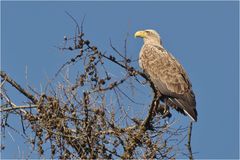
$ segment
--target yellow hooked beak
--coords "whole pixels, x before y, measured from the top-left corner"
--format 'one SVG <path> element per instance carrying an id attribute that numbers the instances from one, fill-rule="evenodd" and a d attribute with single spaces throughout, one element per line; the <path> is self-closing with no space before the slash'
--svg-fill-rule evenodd
<path id="1" fill-rule="evenodd" d="M 137 31 L 134 36 L 136 37 L 134 38 L 138 37 L 145 38 L 146 36 L 146 32 L 144 31 Z"/>

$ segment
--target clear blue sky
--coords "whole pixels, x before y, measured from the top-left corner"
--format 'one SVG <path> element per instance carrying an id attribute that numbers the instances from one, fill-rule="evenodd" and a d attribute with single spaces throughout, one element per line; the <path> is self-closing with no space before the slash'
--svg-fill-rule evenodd
<path id="1" fill-rule="evenodd" d="M 86 15 L 84 30 L 88 38 L 103 51 L 110 51 L 109 42 L 110 37 L 117 48 L 123 48 L 124 41 L 127 31 L 130 35 L 128 45 L 128 54 L 133 58 L 138 56 L 142 41 L 138 39 L 134 39 L 133 34 L 140 29 L 156 29 L 160 34 L 165 48 L 169 51 L 182 63 L 189 74 L 197 100 L 197 109 L 199 113 L 199 121 L 194 124 L 192 143 L 193 151 L 196 152 L 195 158 L 237 158 L 239 154 L 239 96 L 238 92 L 239 86 L 239 72 L 238 68 L 239 58 L 239 18 L 238 13 L 239 7 L 238 2 L 1 2 L 1 68 L 5 71 L 17 81 L 24 86 L 26 85 L 25 75 L 26 65 L 28 69 L 28 82 L 40 90 L 40 83 L 44 84 L 48 76 L 51 77 L 66 59 L 68 56 L 61 53 L 53 46 L 62 44 L 63 35 L 72 35 L 74 32 L 74 24 L 64 11 L 68 11 L 80 22 L 84 15 Z M 8 134 L 4 141 L 7 147 L 2 153 L 3 158 L 19 158 L 18 145 L 26 154 L 29 150 L 23 144 L 21 137 L 16 137 L 14 143 Z M 17 102 L 21 104 L 22 100 L 14 90 L 9 89 L 16 98 Z M 19 125 L 19 119 L 13 118 L 13 124 Z"/>

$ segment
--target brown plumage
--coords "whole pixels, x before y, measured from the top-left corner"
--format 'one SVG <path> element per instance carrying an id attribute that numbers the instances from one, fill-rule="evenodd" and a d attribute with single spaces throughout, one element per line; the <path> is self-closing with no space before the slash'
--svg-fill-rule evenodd
<path id="1" fill-rule="evenodd" d="M 143 38 L 144 42 L 140 52 L 139 63 L 140 67 L 149 75 L 151 80 L 155 86 L 161 93 L 166 99 L 169 105 L 170 105 L 178 111 L 189 116 L 192 120 L 197 121 L 197 116 L 195 96 L 192 90 L 192 86 L 190 82 L 187 74 L 184 69 L 178 61 L 169 53 L 163 48 L 161 40 L 159 35 L 156 31 L 152 30 L 146 30 L 142 31 L 137 31 L 134 36 Z"/>

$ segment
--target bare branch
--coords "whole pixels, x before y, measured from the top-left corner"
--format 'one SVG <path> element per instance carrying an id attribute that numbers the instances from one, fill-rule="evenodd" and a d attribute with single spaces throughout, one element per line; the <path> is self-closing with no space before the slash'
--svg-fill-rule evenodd
<path id="1" fill-rule="evenodd" d="M 19 109 L 23 111 L 22 109 L 36 108 L 38 106 L 36 105 L 31 105 L 27 106 L 16 106 L 5 108 L 0 109 L 0 112 L 9 112 L 14 110 L 18 110 Z"/>
<path id="2" fill-rule="evenodd" d="M 39 101 L 31 94 L 24 89 L 12 79 L 3 71 L 1 71 L 0 74 L 2 78 L 3 79 L 7 81 L 9 83 L 15 88 L 29 99 L 35 104 Z"/>
<path id="3" fill-rule="evenodd" d="M 65 12 L 74 22 L 77 28 L 78 34 L 80 33 L 80 29 L 77 21 L 76 20 L 69 12 L 65 11 Z"/>
<path id="4" fill-rule="evenodd" d="M 188 140 L 187 145 L 186 145 L 189 152 L 189 159 L 192 160 L 193 160 L 193 155 L 191 145 L 191 140 L 192 130 L 192 126 L 193 122 L 191 121 L 189 125 L 188 134 Z"/>

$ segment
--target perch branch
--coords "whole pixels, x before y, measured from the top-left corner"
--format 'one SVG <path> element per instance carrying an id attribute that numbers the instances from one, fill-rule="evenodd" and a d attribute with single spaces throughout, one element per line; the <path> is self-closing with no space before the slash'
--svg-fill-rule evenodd
<path id="1" fill-rule="evenodd" d="M 158 106 L 160 102 L 161 95 L 157 90 L 156 92 L 155 88 L 151 88 L 154 90 L 154 96 L 149 110 L 148 115 L 145 120 L 144 120 L 142 124 L 145 128 L 146 129 L 147 129 L 151 126 L 149 126 L 151 121 L 153 117 L 153 112 L 154 108 Z"/>
<path id="2" fill-rule="evenodd" d="M 31 94 L 24 89 L 15 81 L 11 78 L 3 71 L 1 71 L 0 74 L 2 78 L 3 79 L 7 81 L 9 83 L 20 92 L 29 99 L 35 104 L 39 101 Z"/>

